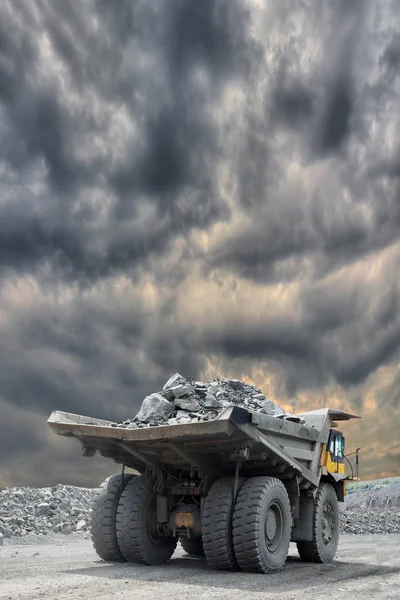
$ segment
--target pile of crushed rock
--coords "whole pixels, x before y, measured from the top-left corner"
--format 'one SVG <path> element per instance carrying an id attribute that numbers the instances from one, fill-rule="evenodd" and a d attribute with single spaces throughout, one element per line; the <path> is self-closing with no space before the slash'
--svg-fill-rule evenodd
<path id="1" fill-rule="evenodd" d="M 400 534 L 400 508 L 389 508 L 385 510 L 377 509 L 363 509 L 360 507 L 350 507 L 345 503 L 340 505 L 340 529 L 341 533 L 361 535 L 370 534 Z"/>
<path id="2" fill-rule="evenodd" d="M 400 477 L 383 479 L 353 483 L 348 485 L 348 494 L 345 499 L 345 504 L 340 504 L 341 520 L 341 531 L 345 533 L 360 534 L 377 533 L 400 533 Z"/>
<path id="3" fill-rule="evenodd" d="M 89 513 L 92 500 L 96 490 L 63 485 L 59 485 L 49 488 L 33 488 L 23 487 L 7 488 L 0 490 L 0 535 L 5 537 L 24 536 L 31 534 L 46 535 L 51 532 L 68 534 L 73 533 L 84 533 L 89 530 L 90 522 Z"/>
<path id="4" fill-rule="evenodd" d="M 235 406 L 277 417 L 294 420 L 298 422 L 303 421 L 298 417 L 288 414 L 272 400 L 266 398 L 260 389 L 236 379 L 215 379 L 205 382 L 193 380 L 176 373 L 166 383 L 161 391 L 151 394 L 145 398 L 139 411 L 135 417 L 121 422 L 111 424 L 115 427 L 131 429 L 165 425 L 186 424 L 194 422 L 213 420 L 226 408 Z"/>

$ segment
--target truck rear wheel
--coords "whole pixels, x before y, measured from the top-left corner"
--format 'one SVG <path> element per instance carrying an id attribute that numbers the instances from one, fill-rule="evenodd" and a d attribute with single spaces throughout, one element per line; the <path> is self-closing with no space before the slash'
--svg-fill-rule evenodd
<path id="1" fill-rule="evenodd" d="M 224 570 L 236 570 L 238 566 L 234 551 L 232 531 L 232 519 L 234 504 L 234 477 L 223 477 L 214 482 L 205 500 L 202 517 L 203 542 L 205 557 L 212 568 Z M 242 486 L 244 479 L 240 479 L 238 488 Z"/>
<path id="2" fill-rule="evenodd" d="M 334 488 L 329 483 L 322 483 L 318 489 L 314 503 L 313 526 L 313 541 L 297 542 L 297 547 L 301 560 L 311 562 L 327 563 L 332 561 L 335 556 L 338 544 L 339 536 L 339 513 L 338 500 Z"/>
<path id="3" fill-rule="evenodd" d="M 122 475 L 114 475 L 105 480 L 102 484 L 92 503 L 91 510 L 91 536 L 94 548 L 98 555 L 105 561 L 114 561 L 121 562 L 125 560 L 119 548 L 116 535 L 116 514 L 120 496 L 125 486 L 134 475 L 127 474 L 122 481 Z"/>
<path id="4" fill-rule="evenodd" d="M 239 492 L 235 506 L 233 518 L 233 539 L 236 558 L 241 569 L 245 571 L 264 573 L 274 573 L 280 571 L 284 566 L 287 557 L 291 533 L 291 511 L 290 502 L 285 487 L 279 479 L 263 476 L 258 476 L 247 480 Z"/>
<path id="5" fill-rule="evenodd" d="M 204 549 L 203 545 L 202 538 L 190 539 L 181 537 L 180 540 L 181 545 L 184 551 L 188 554 L 192 556 L 204 556 Z"/>
<path id="6" fill-rule="evenodd" d="M 138 476 L 127 484 L 121 495 L 117 511 L 116 528 L 117 540 L 122 554 L 128 562 L 142 563 L 150 565 L 156 565 L 166 563 L 171 557 L 177 545 L 177 538 L 160 535 L 157 530 L 156 511 L 156 494 L 154 490 L 154 478 L 146 476 Z"/>

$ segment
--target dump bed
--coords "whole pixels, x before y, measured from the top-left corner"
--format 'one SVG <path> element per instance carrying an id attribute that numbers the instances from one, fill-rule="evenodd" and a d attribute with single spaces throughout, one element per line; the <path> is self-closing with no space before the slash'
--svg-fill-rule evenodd
<path id="1" fill-rule="evenodd" d="M 85 456 L 92 456 L 98 451 L 104 456 L 142 472 L 149 468 L 163 466 L 170 472 L 188 471 L 193 468 L 218 476 L 235 472 L 237 460 L 241 460 L 241 472 L 249 476 L 258 474 L 279 473 L 280 479 L 291 478 L 297 474 L 301 488 L 317 487 L 320 479 L 320 463 L 322 444 L 326 443 L 334 420 L 350 419 L 352 415 L 330 409 L 324 409 L 301 414 L 304 424 L 281 418 L 273 417 L 237 407 L 229 407 L 213 420 L 201 422 L 129 429 L 112 426 L 112 422 L 58 411 L 54 411 L 48 420 L 49 425 L 57 434 L 77 438 L 82 443 Z"/>

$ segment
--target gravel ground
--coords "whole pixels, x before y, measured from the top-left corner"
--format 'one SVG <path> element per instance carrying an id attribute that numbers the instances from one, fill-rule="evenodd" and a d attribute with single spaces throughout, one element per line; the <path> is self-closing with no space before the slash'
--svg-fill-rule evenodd
<path id="1" fill-rule="evenodd" d="M 291 546 L 289 559 L 283 572 L 275 575 L 256 575 L 244 573 L 228 573 L 212 571 L 203 559 L 190 559 L 179 548 L 169 564 L 161 567 L 145 567 L 126 564 L 111 564 L 100 561 L 92 549 L 90 540 L 77 536 L 52 535 L 40 540 L 35 536 L 4 541 L 4 546 L 0 547 L 0 598 L 10 600 L 32 600 L 44 598 L 48 600 L 77 599 L 87 600 L 160 599 L 187 600 L 194 597 L 198 600 L 206 600 L 210 598 L 235 600 L 264 599 L 295 600 L 299 598 L 311 600 L 353 598 L 365 600 L 380 599 L 398 599 L 400 582 L 400 535 L 351 536 L 345 535 L 341 537 L 336 562 L 327 565 L 307 564 L 299 561 L 295 546 Z"/>

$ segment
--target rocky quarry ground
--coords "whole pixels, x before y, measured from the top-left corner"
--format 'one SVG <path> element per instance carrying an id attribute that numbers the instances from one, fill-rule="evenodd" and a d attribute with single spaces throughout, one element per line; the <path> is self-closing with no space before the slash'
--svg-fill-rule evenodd
<path id="1" fill-rule="evenodd" d="M 5 537 L 22 537 L 31 534 L 47 535 L 52 532 L 68 534 L 75 533 L 85 533 L 89 527 L 91 503 L 97 489 L 82 488 L 63 485 L 58 485 L 50 488 L 34 488 L 24 487 L 6 488 L 0 491 L 0 533 Z"/>

